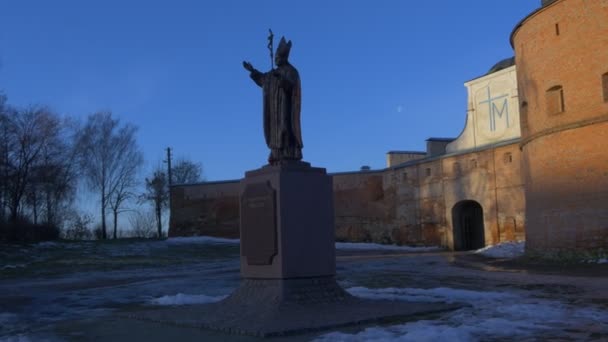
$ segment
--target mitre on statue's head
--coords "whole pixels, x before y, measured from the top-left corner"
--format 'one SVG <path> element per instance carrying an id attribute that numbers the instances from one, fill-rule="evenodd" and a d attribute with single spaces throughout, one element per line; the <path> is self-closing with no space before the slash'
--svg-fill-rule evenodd
<path id="1" fill-rule="evenodd" d="M 291 41 L 286 41 L 284 36 L 283 36 L 280 41 L 276 51 L 277 56 L 281 56 L 288 59 L 292 43 Z"/>

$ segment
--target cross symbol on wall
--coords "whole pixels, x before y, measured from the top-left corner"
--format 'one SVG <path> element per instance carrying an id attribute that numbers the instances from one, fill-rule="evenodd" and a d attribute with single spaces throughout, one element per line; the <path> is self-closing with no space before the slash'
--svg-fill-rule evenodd
<path id="1" fill-rule="evenodd" d="M 490 131 L 496 131 L 496 122 L 495 113 L 502 119 L 502 115 L 506 110 L 506 119 L 507 127 L 509 127 L 508 110 L 508 104 L 507 100 L 508 94 L 506 94 L 494 97 L 491 96 L 490 87 L 487 87 L 487 99 L 478 103 L 481 105 L 487 103 L 489 108 L 489 113 L 488 111 L 490 122 Z M 505 99 L 500 110 L 497 108 L 495 101 L 501 99 Z"/>

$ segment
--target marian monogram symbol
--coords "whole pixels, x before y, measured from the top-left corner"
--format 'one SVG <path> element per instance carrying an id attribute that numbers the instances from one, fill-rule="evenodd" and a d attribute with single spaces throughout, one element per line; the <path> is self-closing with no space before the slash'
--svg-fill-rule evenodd
<path id="1" fill-rule="evenodd" d="M 490 131 L 496 131 L 496 116 L 500 119 L 505 115 L 506 125 L 507 129 L 509 126 L 509 121 L 508 94 L 492 97 L 490 90 L 490 87 L 487 87 L 487 99 L 478 103 L 481 105 L 487 104 L 489 109 L 488 113 L 489 117 Z"/>

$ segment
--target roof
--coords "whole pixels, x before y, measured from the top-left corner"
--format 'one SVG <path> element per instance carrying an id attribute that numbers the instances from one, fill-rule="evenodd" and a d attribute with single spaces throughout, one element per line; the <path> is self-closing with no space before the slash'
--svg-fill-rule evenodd
<path id="1" fill-rule="evenodd" d="M 544 7 L 556 1 L 557 0 L 541 0 L 541 6 Z"/>
<path id="2" fill-rule="evenodd" d="M 426 155 L 426 152 L 422 151 L 404 151 L 390 150 L 392 151 L 388 151 L 387 154 L 411 154 L 422 155 Z"/>
<path id="3" fill-rule="evenodd" d="M 435 137 L 431 137 L 425 140 L 428 141 L 434 141 L 449 142 L 453 141 L 457 138 L 453 138 Z"/>
<path id="4" fill-rule="evenodd" d="M 492 66 L 488 72 L 485 74 L 488 75 L 515 65 L 515 57 L 508 57 L 510 58 L 503 59 L 498 62 Z"/>
<path id="5" fill-rule="evenodd" d="M 238 179 L 234 179 L 232 180 L 209 181 L 206 181 L 194 183 L 177 183 L 171 184 L 171 187 L 182 187 L 191 186 L 212 185 L 222 184 L 233 183 L 238 183 L 242 180 Z"/>

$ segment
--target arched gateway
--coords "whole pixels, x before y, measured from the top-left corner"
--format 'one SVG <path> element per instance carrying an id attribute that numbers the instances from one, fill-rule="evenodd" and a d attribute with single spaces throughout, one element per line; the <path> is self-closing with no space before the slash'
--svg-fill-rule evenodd
<path id="1" fill-rule="evenodd" d="M 470 200 L 459 201 L 452 209 L 453 231 L 454 250 L 472 250 L 482 248 L 485 246 L 484 224 L 483 215 L 483 210 L 481 206 L 478 202 Z"/>

